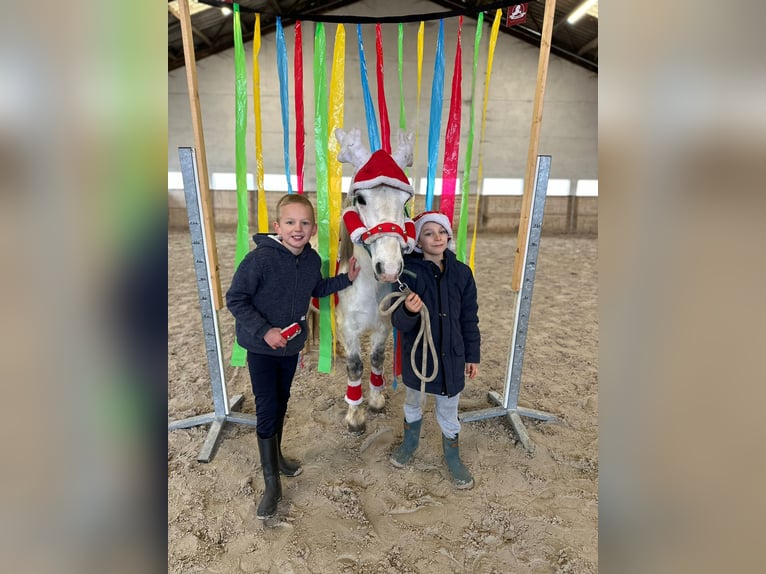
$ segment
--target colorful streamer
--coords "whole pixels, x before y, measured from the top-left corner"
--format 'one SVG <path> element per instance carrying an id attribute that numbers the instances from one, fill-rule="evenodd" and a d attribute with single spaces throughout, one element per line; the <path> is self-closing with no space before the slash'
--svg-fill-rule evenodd
<path id="1" fill-rule="evenodd" d="M 337 159 L 340 149 L 340 144 L 334 136 L 336 129 L 343 127 L 344 119 L 344 85 L 345 63 L 345 30 L 343 24 L 339 24 L 336 29 L 330 87 L 329 120 L 328 148 L 329 152 L 328 162 L 329 166 L 329 251 L 328 255 L 329 265 L 329 276 L 335 276 L 340 236 L 341 209 L 342 203 L 342 164 Z M 336 330 L 335 317 L 335 297 L 329 297 L 332 332 L 333 356 L 335 355 Z"/>
<path id="2" fill-rule="evenodd" d="M 370 92 L 367 76 L 367 68 L 364 53 L 361 24 L 357 24 L 357 30 L 358 48 L 360 63 L 361 84 L 363 95 L 367 125 L 370 150 L 373 152 L 381 148 L 377 122 Z"/>
<path id="3" fill-rule="evenodd" d="M 293 193 L 290 172 L 289 145 L 289 130 L 288 107 L 289 103 L 288 90 L 288 81 L 287 76 L 288 72 L 286 47 L 281 17 L 277 16 L 276 21 L 277 61 L 278 74 L 280 87 L 280 93 L 281 115 L 283 131 L 283 151 L 288 193 Z"/>
<path id="4" fill-rule="evenodd" d="M 497 37 L 502 15 L 502 10 L 498 9 L 495 14 L 490 37 L 484 92 L 481 132 L 479 150 L 479 159 L 477 173 L 477 188 L 475 217 L 472 241 L 469 262 L 469 267 L 474 271 L 475 257 L 476 236 L 478 227 L 479 205 L 479 199 L 481 194 L 482 182 L 483 160 L 483 146 L 485 138 L 486 116 L 490 80 L 494 53 L 496 45 Z"/>
<path id="5" fill-rule="evenodd" d="M 432 211 L 435 181 L 435 175 L 437 166 L 441 124 L 441 115 L 443 95 L 444 63 L 444 23 L 443 18 L 440 22 L 434 66 L 434 74 L 432 84 L 428 148 L 427 185 L 425 205 L 425 210 Z"/>
<path id="6" fill-rule="evenodd" d="M 390 125 L 385 96 L 384 73 L 384 63 L 381 24 L 376 24 L 377 86 L 379 113 L 380 117 L 381 141 L 382 149 L 387 153 L 391 154 L 390 131 Z"/>
<path id="7" fill-rule="evenodd" d="M 466 242 L 468 218 L 468 199 L 474 135 L 474 116 L 475 90 L 479 49 L 483 27 L 483 12 L 480 12 L 477 19 L 473 56 L 471 90 L 471 99 L 468 136 L 465 156 L 463 177 L 461 181 L 461 198 L 459 222 L 456 239 L 456 253 L 458 260 L 462 262 L 466 262 Z"/>
<path id="8" fill-rule="evenodd" d="M 240 13 L 238 4 L 234 4 L 233 23 L 235 67 L 235 157 L 237 212 L 238 212 L 236 234 L 235 270 L 249 251 L 250 238 L 248 220 L 246 139 L 247 125 L 247 81 L 245 65 L 245 54 L 243 44 Z M 246 363 L 246 352 L 237 342 L 235 337 L 231 359 L 231 366 L 244 367 Z"/>
<path id="9" fill-rule="evenodd" d="M 303 91 L 303 66 L 302 43 L 302 31 L 301 22 L 299 19 L 295 24 L 294 71 L 295 100 L 294 105 L 295 109 L 296 151 L 296 165 L 298 194 L 304 194 L 304 164 L 305 142 L 304 114 Z"/>
<path id="10" fill-rule="evenodd" d="M 453 72 L 451 96 L 448 121 L 445 137 L 445 153 L 443 162 L 442 191 L 440 202 L 440 211 L 447 216 L 451 225 L 453 221 L 455 193 L 459 153 L 461 118 L 462 63 L 462 44 L 461 40 L 463 17 L 460 15 L 458 28 L 456 52 Z"/>
<path id="11" fill-rule="evenodd" d="M 315 26 L 314 51 L 314 92 L 315 102 L 314 125 L 316 169 L 318 241 L 318 249 L 322 262 L 322 276 L 329 277 L 329 225 L 330 221 L 328 183 L 328 111 L 326 69 L 326 45 L 324 24 L 318 21 Z M 319 299 L 320 307 L 320 342 L 318 372 L 330 373 L 332 365 L 332 332 L 330 304 L 330 297 L 324 297 Z"/>
<path id="12" fill-rule="evenodd" d="M 424 22 L 421 21 L 418 29 L 417 42 L 417 89 L 416 110 L 415 133 L 415 141 L 413 153 L 413 178 L 416 186 L 419 190 L 420 184 L 417 177 L 418 155 L 418 148 L 420 121 L 420 106 L 421 96 L 422 74 L 424 39 Z M 415 201 L 413 197 L 413 211 Z"/>
<path id="13" fill-rule="evenodd" d="M 400 102 L 399 111 L 399 127 L 402 132 L 406 132 L 406 124 L 405 103 L 403 81 L 403 24 L 399 22 L 398 27 L 398 69 L 399 91 L 399 98 Z"/>
<path id="14" fill-rule="evenodd" d="M 255 26 L 253 37 L 253 93 L 255 128 L 255 140 L 256 174 L 258 193 L 257 209 L 258 233 L 269 233 L 269 226 L 268 213 L 264 185 L 263 145 L 262 136 L 262 124 L 260 100 L 260 76 L 258 58 L 261 45 L 260 14 L 256 14 Z"/>

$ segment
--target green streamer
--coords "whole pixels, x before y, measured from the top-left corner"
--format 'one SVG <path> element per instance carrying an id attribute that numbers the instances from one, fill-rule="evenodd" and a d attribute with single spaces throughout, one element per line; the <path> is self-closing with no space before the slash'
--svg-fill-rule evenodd
<path id="1" fill-rule="evenodd" d="M 406 124 L 405 105 L 403 81 L 403 24 L 399 22 L 398 27 L 398 75 L 399 83 L 400 105 L 399 126 L 403 133 L 406 129 Z"/>
<path id="2" fill-rule="evenodd" d="M 243 43 L 240 18 L 239 5 L 234 3 L 233 30 L 234 34 L 235 76 L 235 144 L 237 212 L 236 246 L 235 257 L 235 270 L 248 253 L 250 237 L 248 219 L 246 142 L 247 122 L 247 80 L 245 64 L 245 55 Z M 239 345 L 235 337 L 230 364 L 236 367 L 244 367 L 246 363 L 246 350 Z"/>
<path id="3" fill-rule="evenodd" d="M 330 216 L 328 172 L 328 94 L 325 59 L 326 55 L 326 45 L 324 25 L 319 21 L 315 26 L 314 73 L 315 118 L 314 123 L 316 167 L 318 234 L 318 249 L 322 262 L 322 277 L 329 277 L 329 242 Z M 332 365 L 332 327 L 329 297 L 320 298 L 320 342 L 318 372 L 330 373 Z"/>
<path id="4" fill-rule="evenodd" d="M 458 260 L 465 263 L 466 259 L 467 228 L 468 220 L 468 198 L 474 134 L 474 113 L 475 89 L 477 70 L 477 64 L 480 41 L 482 36 L 483 14 L 481 11 L 478 16 L 475 38 L 472 72 L 471 95 L 471 100 L 468 139 L 464 164 L 464 173 L 461 182 L 461 201 L 459 222 L 456 243 L 456 253 Z"/>

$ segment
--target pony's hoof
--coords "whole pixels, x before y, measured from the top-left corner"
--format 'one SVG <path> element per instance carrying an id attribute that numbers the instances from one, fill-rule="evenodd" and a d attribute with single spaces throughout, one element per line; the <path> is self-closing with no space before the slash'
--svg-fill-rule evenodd
<path id="1" fill-rule="evenodd" d="M 371 391 L 368 400 L 367 407 L 371 412 L 378 413 L 383 412 L 385 408 L 386 404 L 386 398 L 384 394 L 380 392 Z"/>
<path id="2" fill-rule="evenodd" d="M 364 433 L 366 429 L 366 419 L 364 407 L 361 405 L 351 405 L 345 417 L 345 422 L 350 433 L 354 435 L 360 435 Z"/>

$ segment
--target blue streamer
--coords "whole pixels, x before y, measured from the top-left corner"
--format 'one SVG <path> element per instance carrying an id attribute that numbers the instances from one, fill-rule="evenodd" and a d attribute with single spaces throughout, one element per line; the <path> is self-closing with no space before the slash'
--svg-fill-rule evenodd
<path id="1" fill-rule="evenodd" d="M 396 354 L 398 333 L 396 328 L 392 328 L 393 334 L 393 344 L 394 354 Z M 393 385 L 392 383 L 393 390 L 396 390 L 398 386 L 398 383 L 396 375 L 396 371 L 394 368 L 393 379 Z"/>
<path id="2" fill-rule="evenodd" d="M 357 24 L 357 28 L 358 48 L 360 63 L 361 80 L 369 140 L 370 150 L 373 152 L 381 148 L 381 141 L 379 133 L 375 110 L 374 109 L 367 77 L 367 68 L 364 54 L 361 24 Z"/>
<path id="3" fill-rule="evenodd" d="M 289 104 L 288 91 L 288 75 L 287 55 L 285 41 L 281 18 L 277 15 L 276 22 L 277 54 L 277 60 L 280 90 L 281 111 L 283 131 L 283 149 L 286 180 L 287 178 L 288 193 L 293 193 L 291 183 L 289 149 L 289 131 L 288 108 Z"/>
<path id="4" fill-rule="evenodd" d="M 426 211 L 432 210 L 435 182 L 435 176 L 438 160 L 440 136 L 443 94 L 445 56 L 444 55 L 444 22 L 443 18 L 440 22 L 434 68 L 434 75 L 432 85 L 429 132 L 428 145 L 428 157 L 427 184 L 425 206 Z"/>

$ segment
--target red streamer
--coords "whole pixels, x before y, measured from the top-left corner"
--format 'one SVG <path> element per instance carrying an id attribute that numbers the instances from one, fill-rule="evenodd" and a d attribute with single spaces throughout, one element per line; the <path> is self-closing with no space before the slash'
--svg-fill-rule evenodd
<path id="1" fill-rule="evenodd" d="M 295 25 L 294 77 L 295 92 L 296 140 L 296 161 L 297 183 L 297 190 L 299 194 L 304 194 L 304 155 L 305 145 L 304 122 L 303 89 L 303 66 L 302 43 L 302 35 L 301 22 L 296 20 Z"/>
<path id="2" fill-rule="evenodd" d="M 378 101 L 380 117 L 381 137 L 381 141 L 382 149 L 387 153 L 391 154 L 390 131 L 390 126 L 385 97 L 384 86 L 383 50 L 382 41 L 382 37 L 381 26 L 378 22 L 376 25 L 376 43 L 377 65 L 377 79 Z"/>
<path id="3" fill-rule="evenodd" d="M 462 55 L 461 36 L 463 16 L 459 20 L 455 61 L 452 82 L 452 90 L 449 113 L 449 118 L 445 138 L 445 153 L 443 165 L 442 192 L 440 203 L 440 211 L 447 216 L 452 225 L 453 220 L 458 162 L 461 118 Z"/>

